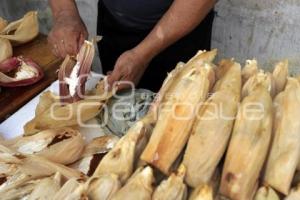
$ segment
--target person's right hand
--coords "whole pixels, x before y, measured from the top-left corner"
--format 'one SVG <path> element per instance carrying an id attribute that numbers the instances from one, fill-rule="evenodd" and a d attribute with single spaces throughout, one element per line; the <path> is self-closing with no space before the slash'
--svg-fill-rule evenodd
<path id="1" fill-rule="evenodd" d="M 53 27 L 48 37 L 48 41 L 51 46 L 53 52 L 56 56 L 64 58 L 67 54 L 72 55 L 76 55 L 84 41 L 88 37 L 88 33 L 85 25 L 80 17 L 77 13 L 67 11 L 63 11 L 55 17 Z"/>

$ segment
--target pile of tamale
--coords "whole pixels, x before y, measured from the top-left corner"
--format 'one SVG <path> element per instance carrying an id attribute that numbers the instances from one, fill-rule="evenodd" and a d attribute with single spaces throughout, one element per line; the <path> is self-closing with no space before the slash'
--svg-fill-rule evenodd
<path id="1" fill-rule="evenodd" d="M 93 103 L 90 109 L 92 114 L 85 113 L 71 116 L 71 120 L 59 121 L 49 119 L 48 105 L 61 102 L 50 92 L 42 94 L 35 118 L 26 125 L 24 135 L 11 140 L 2 140 L 0 144 L 0 189 L 1 199 L 56 199 L 134 200 L 219 200 L 223 199 L 236 200 L 300 200 L 300 194 L 300 102 L 300 80 L 289 75 L 287 61 L 278 62 L 271 73 L 259 68 L 256 60 L 247 60 L 244 68 L 232 59 L 221 60 L 216 66 L 213 62 L 218 51 L 211 51 L 199 51 L 188 63 L 179 63 L 174 70 L 169 73 L 146 116 L 134 124 L 122 138 L 111 135 L 98 137 L 86 144 L 83 137 L 78 130 L 76 119 L 81 116 L 84 121 L 91 119 L 101 111 L 101 107 L 112 95 L 111 92 L 99 99 L 76 98 L 65 102 L 55 111 L 63 116 L 68 109 L 75 109 L 85 102 Z M 103 80 L 88 95 L 103 93 Z M 64 68 L 70 64 L 66 60 Z"/>

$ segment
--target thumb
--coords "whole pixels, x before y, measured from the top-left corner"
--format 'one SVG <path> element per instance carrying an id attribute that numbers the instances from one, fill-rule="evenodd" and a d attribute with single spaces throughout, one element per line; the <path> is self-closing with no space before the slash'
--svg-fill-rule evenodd
<path id="1" fill-rule="evenodd" d="M 110 75 L 112 74 L 112 71 L 109 71 L 105 74 Z"/>
<path id="2" fill-rule="evenodd" d="M 115 70 L 109 74 L 108 77 L 108 83 L 110 87 L 112 87 L 114 83 L 120 80 L 122 76 L 121 72 L 119 70 Z"/>

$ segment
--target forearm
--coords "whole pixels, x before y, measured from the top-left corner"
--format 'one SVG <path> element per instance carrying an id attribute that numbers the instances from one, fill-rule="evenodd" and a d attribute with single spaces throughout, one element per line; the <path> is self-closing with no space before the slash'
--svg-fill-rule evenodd
<path id="1" fill-rule="evenodd" d="M 175 0 L 169 9 L 149 34 L 135 49 L 136 52 L 139 52 L 139 55 L 144 58 L 150 60 L 163 50 L 178 40 L 186 35 L 194 29 L 198 25 L 199 25 L 213 7 L 216 1 L 214 0 Z"/>
<path id="2" fill-rule="evenodd" d="M 51 8 L 54 20 L 61 14 L 63 13 L 67 13 L 72 15 L 75 16 L 79 16 L 79 15 L 75 0 L 48 0 L 50 7 Z"/>

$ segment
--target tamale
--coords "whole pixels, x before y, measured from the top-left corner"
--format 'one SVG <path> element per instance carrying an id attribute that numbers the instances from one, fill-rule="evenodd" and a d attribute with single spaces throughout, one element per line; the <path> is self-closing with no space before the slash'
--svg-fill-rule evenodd
<path id="1" fill-rule="evenodd" d="M 189 198 L 189 200 L 211 200 L 215 199 L 213 197 L 213 190 L 211 186 L 207 185 L 200 185 L 194 189 L 191 194 Z"/>
<path id="2" fill-rule="evenodd" d="M 276 87 L 274 79 L 271 73 L 267 72 L 265 72 L 262 70 L 260 70 L 260 72 L 249 78 L 242 88 L 242 98 L 243 98 L 250 94 L 252 90 L 253 90 L 259 85 L 264 85 L 265 88 L 269 91 L 272 98 L 276 95 Z"/>
<path id="3" fill-rule="evenodd" d="M 0 17 L 0 32 L 7 26 L 8 22 L 4 19 Z"/>
<path id="4" fill-rule="evenodd" d="M 9 190 L 2 192 L 0 192 L 1 199 L 4 200 L 12 200 L 23 199 L 27 199 L 32 192 L 36 186 L 40 181 L 41 180 L 33 180 L 35 181 L 30 181 L 24 183 L 24 184 L 17 186 L 19 187 L 12 188 Z"/>
<path id="5" fill-rule="evenodd" d="M 232 135 L 227 152 L 223 169 L 220 190 L 221 194 L 233 200 L 244 200 L 251 199 L 255 193 L 258 179 L 268 152 L 272 130 L 272 100 L 269 93 L 264 85 L 258 85 L 242 102 L 238 110 L 238 112 L 234 126 Z"/>
<path id="6" fill-rule="evenodd" d="M 20 170 L 22 173 L 30 175 L 30 177 L 41 177 L 50 176 L 58 172 L 64 177 L 68 179 L 72 178 L 83 179 L 87 176 L 78 171 L 58 163 L 55 163 L 46 159 L 45 158 L 33 155 L 29 155 L 25 156 L 23 154 L 21 159 L 22 163 L 20 166 Z"/>
<path id="7" fill-rule="evenodd" d="M 185 67 L 185 63 L 181 62 L 179 62 L 173 70 L 169 73 L 168 74 L 162 85 L 162 86 L 157 94 L 155 99 L 150 108 L 148 114 L 151 118 L 152 116 L 154 121 L 158 120 L 157 119 L 158 112 L 159 108 L 164 102 L 167 98 L 169 92 L 168 92 L 171 86 L 182 78 L 180 74 L 185 70 L 189 69 Z M 197 54 L 187 63 L 190 65 L 202 64 L 202 62 L 212 62 L 216 56 L 218 50 L 214 49 L 210 51 L 198 51 Z"/>
<path id="8" fill-rule="evenodd" d="M 107 135 L 99 137 L 93 139 L 89 144 L 87 144 L 82 155 L 80 159 L 71 165 L 70 166 L 70 167 L 78 170 L 89 176 L 91 176 L 94 172 L 96 168 L 104 156 L 115 146 L 119 139 L 117 136 L 111 135 Z"/>
<path id="9" fill-rule="evenodd" d="M 277 194 L 271 187 L 267 187 L 263 186 L 264 187 L 259 188 L 255 196 L 254 200 L 280 200 L 279 196 Z"/>
<path id="10" fill-rule="evenodd" d="M 293 188 L 290 192 L 284 199 L 285 200 L 299 200 L 300 198 L 300 185 L 296 186 L 298 187 Z"/>
<path id="11" fill-rule="evenodd" d="M 208 93 L 214 82 L 214 73 L 212 64 L 206 62 L 196 57 L 201 57 L 198 54 L 188 62 L 180 71 L 170 87 L 163 98 L 158 115 L 158 119 L 155 126 L 150 140 L 140 158 L 153 166 L 154 166 L 166 174 L 168 174 L 170 168 L 182 150 L 188 139 L 195 116 L 194 111 L 197 106 L 206 100 Z"/>
<path id="12" fill-rule="evenodd" d="M 110 200 L 115 193 L 121 188 L 121 184 L 117 176 L 113 174 L 108 174 L 98 177 L 91 177 L 86 184 L 88 185 L 88 198 L 91 200 Z"/>
<path id="13" fill-rule="evenodd" d="M 135 199 L 142 200 L 151 200 L 151 198 L 153 191 L 152 183 L 154 182 L 154 178 L 152 168 L 150 167 L 145 167 L 144 169 L 140 168 L 138 168 L 131 178 L 128 181 L 120 190 L 115 193 L 111 199 L 112 200 L 131 200 Z"/>
<path id="14" fill-rule="evenodd" d="M 42 131 L 34 135 L 21 137 L 11 144 L 10 147 L 17 150 L 19 152 L 25 154 L 35 154 L 46 158 L 54 162 L 65 164 L 69 164 L 74 162 L 79 159 L 83 151 L 84 147 L 84 142 L 83 138 L 79 132 L 73 129 L 69 128 L 56 128 L 58 129 L 53 129 Z M 11 143 L 8 140 L 7 143 Z"/>
<path id="15" fill-rule="evenodd" d="M 127 134 L 122 137 L 117 143 L 113 149 L 105 155 L 99 164 L 95 171 L 93 175 L 98 176 L 105 174 L 116 174 L 119 178 L 123 185 L 131 175 L 137 162 L 140 155 L 148 141 L 152 129 L 152 125 L 147 121 L 147 118 L 143 118 L 143 119 L 137 122 L 128 130 Z"/>
<path id="16" fill-rule="evenodd" d="M 8 40 L 4 38 L 0 38 L 0 63 L 11 57 L 12 57 L 13 53 L 12 47 L 9 41 L 10 40 Z M 0 71 L 1 73 L 1 69 L 0 67 Z"/>
<path id="17" fill-rule="evenodd" d="M 153 200 L 185 200 L 187 197 L 187 187 L 184 182 L 184 178 L 186 171 L 185 167 L 184 165 L 180 165 L 177 172 L 170 175 L 167 180 L 163 180 L 160 184 L 155 190 L 152 197 Z"/>
<path id="18" fill-rule="evenodd" d="M 24 135 L 32 135 L 42 130 L 64 127 L 79 125 L 94 117 L 102 110 L 103 106 L 108 99 L 113 95 L 114 91 L 109 92 L 105 91 L 105 84 L 103 80 L 97 84 L 96 88 L 89 93 L 86 97 L 86 99 L 81 100 L 74 103 L 63 105 L 60 102 L 59 97 L 52 93 L 48 92 L 43 93 L 40 98 L 37 108 L 35 117 L 24 125 Z"/>
<path id="19" fill-rule="evenodd" d="M 34 188 L 31 194 L 29 195 L 28 200 L 47 199 L 52 196 L 60 190 L 62 182 L 61 177 L 62 176 L 58 173 L 57 172 L 54 176 L 45 178 L 40 180 L 39 182 Z"/>
<path id="20" fill-rule="evenodd" d="M 75 198 L 70 198 L 71 196 L 69 195 L 73 195 L 75 194 L 76 189 L 78 189 L 84 183 L 80 183 L 80 180 L 78 180 L 75 178 L 71 178 L 63 185 L 57 193 L 53 194 L 53 199 L 58 200 L 82 200 L 79 198 Z"/>
<path id="21" fill-rule="evenodd" d="M 274 125 L 273 130 L 274 137 L 269 157 L 267 162 L 264 180 L 267 184 L 284 194 L 288 194 L 295 171 L 299 160 L 300 152 L 300 120 L 299 122 L 300 114 L 299 112 L 300 108 L 300 85 L 296 78 L 289 78 L 286 87 L 284 91 L 277 96 L 274 103 L 275 107 L 275 121 Z"/>
<path id="22" fill-rule="evenodd" d="M 196 120 L 193 126 L 191 135 L 188 142 L 185 152 L 183 162 L 187 169 L 186 181 L 189 186 L 196 187 L 201 184 L 204 184 L 209 182 L 220 160 L 225 152 L 230 135 L 240 99 L 241 81 L 241 68 L 239 64 L 229 60 L 223 60 L 220 64 L 219 68 L 228 68 L 226 73 L 217 82 L 214 88 L 215 93 L 213 93 L 200 109 Z"/>
<path id="23" fill-rule="evenodd" d="M 258 69 L 257 62 L 254 58 L 253 60 L 246 60 L 246 63 L 242 70 L 242 83 L 244 84 L 249 78 L 258 73 Z"/>
<path id="24" fill-rule="evenodd" d="M 11 41 L 13 45 L 19 45 L 30 41 L 36 37 L 38 35 L 39 31 L 39 25 L 38 21 L 37 12 L 35 11 L 30 11 L 24 15 L 24 17 L 16 21 L 9 23 L 5 28 L 0 31 L 0 38 L 5 38 Z"/>
<path id="25" fill-rule="evenodd" d="M 284 90 L 287 80 L 289 74 L 288 69 L 288 60 L 285 60 L 276 64 L 272 73 L 272 75 L 274 78 L 275 83 L 276 93 L 277 94 Z"/>

